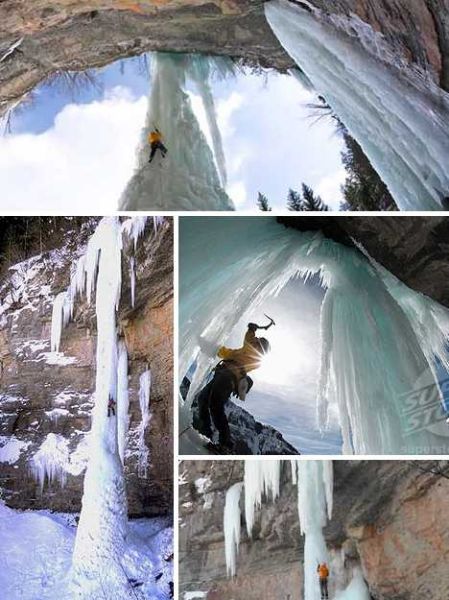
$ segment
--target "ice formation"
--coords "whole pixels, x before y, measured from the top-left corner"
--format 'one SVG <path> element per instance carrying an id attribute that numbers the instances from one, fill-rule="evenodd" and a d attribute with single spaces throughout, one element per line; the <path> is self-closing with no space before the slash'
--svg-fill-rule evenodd
<path id="1" fill-rule="evenodd" d="M 239 548 L 241 524 L 240 499 L 243 483 L 237 482 L 227 490 L 225 503 L 224 516 L 225 553 L 226 558 L 227 572 L 228 576 L 234 576 L 236 573 L 236 560 Z"/>
<path id="2" fill-rule="evenodd" d="M 13 435 L 11 436 L 0 436 L 0 463 L 7 463 L 11 465 L 15 463 L 19 460 L 21 453 L 27 449 L 31 442 L 25 441 L 20 440 Z"/>
<path id="3" fill-rule="evenodd" d="M 141 421 L 139 426 L 138 441 L 138 450 L 139 454 L 138 465 L 138 472 L 140 477 L 146 478 L 149 460 L 149 449 L 146 445 L 145 440 L 145 431 L 150 422 L 151 418 L 149 407 L 150 407 L 151 375 L 151 371 L 148 369 L 141 374 L 139 382 L 139 402 L 141 414 Z"/>
<path id="4" fill-rule="evenodd" d="M 130 274 L 130 278 L 131 286 L 130 284 L 131 296 L 131 305 L 133 309 L 135 305 L 135 287 L 136 281 L 135 276 L 136 278 L 135 271 L 135 257 L 130 257 L 129 268 Z"/>
<path id="5" fill-rule="evenodd" d="M 120 210 L 224 210 L 234 208 L 220 181 L 214 157 L 194 113 L 189 96 L 185 90 L 187 77 L 196 81 L 209 74 L 211 68 L 226 59 L 198 57 L 193 60 L 191 56 L 158 53 L 153 56 L 153 70 L 148 112 L 138 148 L 136 169 L 123 194 L 120 203 Z M 224 158 L 209 87 L 205 80 L 200 88 L 209 122 L 222 178 L 225 178 Z M 158 151 L 152 163 L 148 164 L 150 149 L 147 136 L 156 127 L 161 131 L 168 151 L 165 160 Z"/>
<path id="6" fill-rule="evenodd" d="M 257 461 L 245 461 L 244 481 L 245 493 L 245 518 L 248 535 L 251 536 L 255 520 L 255 511 L 261 507 L 262 503 L 262 498 L 270 496 L 273 501 L 277 499 L 280 489 L 280 478 L 281 460 L 275 460 Z"/>
<path id="7" fill-rule="evenodd" d="M 135 247 L 145 228 L 146 217 L 125 220 L 122 225 L 118 217 L 103 217 L 89 240 L 85 254 L 78 260 L 73 270 L 69 290 L 57 297 L 54 310 L 55 321 L 52 325 L 52 339 L 59 340 L 62 327 L 69 319 L 78 296 L 85 295 L 90 304 L 95 292 L 95 308 L 97 324 L 97 341 L 95 403 L 92 413 L 92 426 L 89 438 L 89 461 L 85 476 L 81 515 L 75 545 L 70 581 L 70 593 L 77 598 L 103 597 L 106 587 L 110 598 L 134 598 L 135 594 L 130 586 L 121 562 L 127 529 L 127 506 L 123 467 L 124 452 L 128 422 L 127 360 L 126 347 L 117 341 L 116 312 L 119 304 L 122 280 L 122 251 L 124 234 L 131 239 Z M 108 405 L 112 399 L 116 404 L 117 417 L 108 417 Z M 45 461 L 39 473 L 48 471 Z M 50 476 L 55 468 L 50 462 Z M 103 579 L 108 573 L 107 582 Z"/>
<path id="8" fill-rule="evenodd" d="M 126 345 L 124 340 L 120 340 L 118 346 L 117 388 L 117 422 L 118 448 L 121 461 L 124 464 L 125 451 L 130 418 L 129 415 L 129 401 L 128 378 L 128 355 Z"/>
<path id="9" fill-rule="evenodd" d="M 59 352 L 62 331 L 64 326 L 69 322 L 72 310 L 71 305 L 70 298 L 66 290 L 58 294 L 54 300 L 52 317 L 51 334 L 51 352 Z"/>
<path id="10" fill-rule="evenodd" d="M 325 562 L 329 564 L 327 548 L 323 533 L 323 529 L 332 515 L 333 473 L 331 461 L 310 461 L 296 460 L 297 470 L 298 509 L 301 531 L 305 538 L 304 547 L 304 600 L 320 600 L 320 592 L 317 582 L 316 568 L 317 564 Z"/>
<path id="11" fill-rule="evenodd" d="M 371 596 L 369 590 L 365 581 L 363 577 L 363 574 L 360 568 L 355 568 L 352 579 L 349 585 L 344 591 L 340 592 L 335 596 L 335 600 L 371 600 Z"/>
<path id="12" fill-rule="evenodd" d="M 41 492 L 47 479 L 49 484 L 57 480 L 62 488 L 65 486 L 67 474 L 67 467 L 70 455 L 68 445 L 68 440 L 61 436 L 53 433 L 49 433 L 37 452 L 33 456 L 31 460 L 31 466 L 34 476 L 39 482 Z"/>
<path id="13" fill-rule="evenodd" d="M 449 336 L 448 311 L 405 286 L 395 292 L 393 283 L 387 284 L 385 277 L 359 250 L 342 245 L 323 237 L 321 233 L 287 230 L 271 218 L 236 217 L 232 220 L 209 216 L 206 228 L 200 218 L 180 223 L 181 248 L 180 263 L 180 379 L 186 374 L 194 359 L 197 365 L 184 412 L 216 361 L 216 351 L 242 319 L 252 320 L 266 298 L 278 294 L 292 277 L 301 276 L 306 278 L 318 272 L 326 292 L 321 315 L 321 368 L 318 410 L 321 427 L 325 430 L 329 400 L 337 405 L 343 440 L 343 452 L 365 454 L 440 454 L 449 451 L 447 430 L 441 431 L 425 421 L 426 415 L 416 424 L 416 414 L 411 416 L 407 410 L 410 400 L 420 390 L 423 377 L 436 394 L 430 409 L 441 410 L 439 389 L 430 359 L 436 355 L 447 364 L 446 342 Z M 207 281 L 207 293 L 203 292 Z"/>
<path id="14" fill-rule="evenodd" d="M 449 195 L 449 172 L 447 168 L 447 158 L 449 154 L 449 96 L 427 77 L 406 68 L 403 62 L 396 66 L 383 39 L 365 24 L 354 18 L 348 21 L 328 22 L 318 10 L 310 11 L 285 0 L 272 0 L 265 5 L 266 16 L 276 36 L 319 93 L 323 95 L 364 151 L 386 184 L 402 210 L 442 210 L 442 200 Z"/>

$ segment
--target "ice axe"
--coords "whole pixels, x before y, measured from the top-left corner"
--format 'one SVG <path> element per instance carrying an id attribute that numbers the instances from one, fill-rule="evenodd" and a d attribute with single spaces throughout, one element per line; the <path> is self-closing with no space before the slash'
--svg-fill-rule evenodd
<path id="1" fill-rule="evenodd" d="M 264 316 L 270 321 L 270 325 L 268 326 L 274 326 L 276 325 L 275 321 L 271 317 L 264 313 Z"/>

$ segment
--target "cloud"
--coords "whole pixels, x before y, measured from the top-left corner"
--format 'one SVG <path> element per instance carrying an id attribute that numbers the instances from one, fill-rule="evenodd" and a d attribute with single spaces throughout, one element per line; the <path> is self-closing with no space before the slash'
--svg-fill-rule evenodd
<path id="1" fill-rule="evenodd" d="M 43 133 L 11 135 L 0 139 L 0 184 L 1 188 L 0 209 L 7 211 L 56 211 L 76 213 L 103 213 L 116 209 L 120 194 L 132 173 L 140 130 L 144 122 L 147 101 L 145 97 L 135 98 L 129 88 L 118 86 L 108 92 L 102 100 L 83 105 L 69 104 L 56 116 L 54 125 Z"/>
<path id="2" fill-rule="evenodd" d="M 334 209 L 338 210 L 343 199 L 343 196 L 341 192 L 341 185 L 345 182 L 346 176 L 346 172 L 343 168 L 330 175 L 323 178 L 318 184 L 316 188 L 316 193 L 321 196 L 324 202 Z"/>
<path id="3" fill-rule="evenodd" d="M 234 181 L 228 185 L 227 191 L 229 196 L 233 201 L 237 209 L 242 209 L 248 200 L 248 196 L 245 184 L 243 181 Z"/>

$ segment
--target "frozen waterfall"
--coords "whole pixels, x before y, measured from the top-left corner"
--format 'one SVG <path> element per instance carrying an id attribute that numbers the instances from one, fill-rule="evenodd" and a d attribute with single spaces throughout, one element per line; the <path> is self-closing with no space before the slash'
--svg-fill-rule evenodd
<path id="1" fill-rule="evenodd" d="M 286 0 L 272 0 L 265 5 L 267 19 L 280 42 L 313 84 L 315 88 L 327 101 L 360 145 L 390 190 L 401 210 L 441 210 L 443 199 L 449 197 L 449 172 L 448 167 L 449 145 L 449 96 L 427 78 L 402 64 L 396 66 L 381 36 L 355 18 L 344 24 L 340 21 L 332 22 L 317 10 L 311 12 L 303 6 L 295 6 Z"/>
<path id="2" fill-rule="evenodd" d="M 116 314 L 120 297 L 121 280 L 122 232 L 118 217 L 104 217 L 89 242 L 85 261 L 88 293 L 96 289 L 95 305 L 97 324 L 97 345 L 95 403 L 92 414 L 89 460 L 84 481 L 84 487 L 79 525 L 76 538 L 71 571 L 70 590 L 75 598 L 103 597 L 103 588 L 110 589 L 110 597 L 133 598 L 132 591 L 121 563 L 127 530 L 127 502 L 123 469 L 119 453 L 117 419 L 108 416 L 108 405 L 111 399 L 117 401 L 117 349 Z"/>
<path id="3" fill-rule="evenodd" d="M 298 508 L 301 531 L 305 538 L 304 545 L 304 600 L 320 600 L 320 591 L 317 582 L 317 565 L 324 562 L 329 563 L 327 548 L 323 533 L 323 529 L 332 516 L 333 474 L 332 461 L 296 461 L 297 471 Z"/>
<path id="4" fill-rule="evenodd" d="M 153 68 L 149 106 L 137 153 L 137 167 L 120 200 L 120 210 L 232 210 L 234 206 L 224 190 L 226 174 L 223 150 L 210 88 L 208 81 L 211 70 L 226 70 L 226 59 L 157 53 L 152 58 Z M 187 78 L 196 83 L 204 105 L 215 152 L 215 159 L 193 110 L 191 100 L 185 89 Z M 161 131 L 168 151 L 164 160 L 158 151 L 152 163 L 148 164 L 150 149 L 147 136 L 156 127 Z"/>
<path id="5" fill-rule="evenodd" d="M 180 379 L 186 374 L 195 359 L 197 365 L 187 400 L 187 408 L 216 361 L 216 351 L 227 339 L 242 318 L 252 321 L 266 299 L 279 293 L 292 277 L 308 277 L 318 272 L 326 292 L 321 312 L 321 359 L 320 388 L 317 401 L 320 426 L 326 428 L 329 401 L 336 405 L 344 442 L 343 453 L 375 454 L 445 454 L 449 449 L 447 426 L 427 421 L 429 411 L 441 412 L 441 398 L 430 357 L 437 356 L 447 364 L 448 311 L 435 303 L 405 286 L 395 292 L 385 281 L 385 276 L 359 250 L 336 243 L 315 232 L 302 232 L 286 229 L 270 217 L 236 217 L 232 219 L 209 217 L 206 228 L 200 218 L 180 223 L 181 248 L 180 265 Z M 423 380 L 433 394 L 425 411 L 410 413 L 410 402 L 422 396 Z M 432 327 L 432 336 L 425 337 L 429 322 Z M 420 322 L 424 315 L 437 316 Z M 257 371 L 253 376 L 257 386 Z M 207 294 L 203 283 L 207 281 Z"/>

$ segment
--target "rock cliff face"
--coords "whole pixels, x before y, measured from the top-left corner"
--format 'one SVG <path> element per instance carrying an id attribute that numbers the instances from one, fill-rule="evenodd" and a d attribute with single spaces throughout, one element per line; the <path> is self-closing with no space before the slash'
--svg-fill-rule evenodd
<path id="1" fill-rule="evenodd" d="M 67 512 L 80 510 L 85 461 L 86 434 L 89 430 L 95 380 L 96 324 L 94 308 L 83 302 L 77 303 L 73 321 L 63 330 L 60 353 L 50 352 L 51 315 L 54 296 L 69 285 L 71 264 L 84 250 L 87 239 L 97 220 L 93 218 L 81 233 L 69 231 L 58 248 L 14 266 L 1 283 L 3 303 L 0 308 L 0 356 L 1 364 L 0 387 L 0 468 L 3 499 L 13 508 L 47 508 Z M 130 437 L 125 464 L 130 514 L 152 516 L 171 512 L 172 483 L 172 224 L 168 219 L 155 237 L 150 225 L 136 247 L 136 306 L 131 307 L 126 248 L 123 261 L 123 280 L 119 327 L 127 345 L 129 355 Z M 50 433 L 50 439 L 59 440 L 60 451 L 71 453 L 65 487 L 61 487 L 58 478 L 41 490 L 32 471 L 32 458 Z M 150 466 L 147 480 L 137 476 L 137 428 L 141 419 L 138 395 L 140 374 L 148 367 L 152 370 L 152 380 L 150 404 L 151 422 L 146 432 L 146 442 L 150 449 Z M 15 291 L 13 304 L 4 300 L 13 287 Z"/>
<path id="2" fill-rule="evenodd" d="M 292 61 L 284 52 L 265 20 L 263 8 L 265 0 L 84 0 L 50 2 L 50 0 L 4 0 L 0 4 L 0 58 L 5 57 L 1 64 L 0 75 L 0 109 L 5 110 L 49 75 L 63 70 L 83 70 L 104 65 L 120 58 L 139 54 L 151 50 L 211 53 L 243 58 L 267 66 L 282 70 L 292 65 Z M 410 61 L 432 72 L 434 77 L 444 89 L 449 90 L 449 0 L 425 0 L 412 2 L 404 0 L 312 0 L 305 2 L 298 0 L 296 4 L 311 5 L 339 18 L 355 15 L 384 35 L 392 49 Z M 8 51 L 20 40 L 20 45 L 7 56 Z"/>
<path id="3" fill-rule="evenodd" d="M 404 461 L 335 461 L 334 511 L 332 520 L 324 533 L 331 552 L 332 598 L 336 581 L 340 587 L 347 584 L 351 566 L 361 565 L 373 600 L 421 600 L 424 596 L 430 600 L 441 600 L 449 595 L 449 576 L 445 567 L 449 556 L 449 532 L 446 521 L 449 479 L 428 472 L 437 464 L 423 461 L 419 464 Z M 290 483 L 290 465 L 284 465 L 280 498 L 273 504 L 265 502 L 250 542 L 243 526 L 237 576 L 234 580 L 227 579 L 224 554 L 223 517 L 225 492 L 234 483 L 243 479 L 242 461 L 186 461 L 180 464 L 181 479 L 180 494 L 180 591 L 208 591 L 207 599 L 220 600 L 302 600 L 302 577 L 303 541 L 300 535 L 296 501 L 296 488 Z M 447 475 L 449 469 L 446 461 L 438 464 Z"/>

